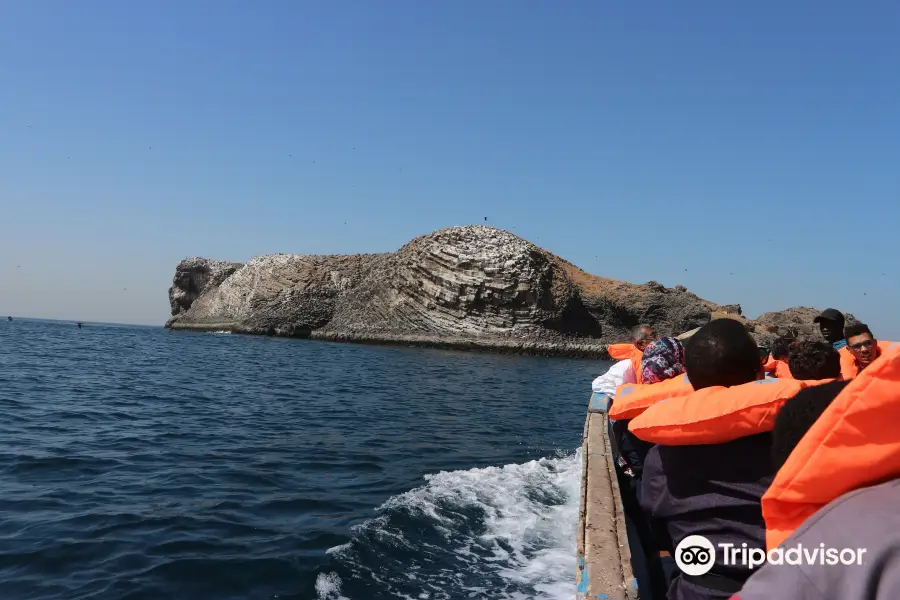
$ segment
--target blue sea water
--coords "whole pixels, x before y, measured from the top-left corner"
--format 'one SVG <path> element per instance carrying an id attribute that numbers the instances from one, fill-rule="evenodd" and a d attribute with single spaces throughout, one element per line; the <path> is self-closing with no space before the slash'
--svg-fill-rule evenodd
<path id="1" fill-rule="evenodd" d="M 603 363 L 388 347 L 377 347 L 207 333 L 170 332 L 165 329 L 21 320 L 0 322 L 0 599 L 150 599 L 154 600 L 452 598 L 573 598 L 575 589 L 575 546 L 580 460 L 577 454 L 591 379 L 609 366 Z"/>

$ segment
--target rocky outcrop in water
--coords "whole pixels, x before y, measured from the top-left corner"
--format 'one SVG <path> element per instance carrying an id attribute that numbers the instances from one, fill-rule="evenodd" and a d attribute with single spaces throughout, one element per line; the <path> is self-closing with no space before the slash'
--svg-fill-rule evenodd
<path id="1" fill-rule="evenodd" d="M 190 308 L 195 300 L 209 287 L 216 287 L 243 266 L 242 264 L 194 257 L 183 260 L 176 268 L 173 284 L 169 289 L 169 298 L 171 309 L 171 314 L 175 316 L 185 312 Z"/>
<path id="2" fill-rule="evenodd" d="M 166 325 L 173 329 L 227 330 L 236 332 L 309 337 L 346 341 L 407 343 L 459 347 L 479 347 L 520 352 L 602 356 L 604 343 L 621 340 L 636 323 L 648 322 L 667 335 L 705 324 L 716 307 L 679 286 L 671 290 L 657 283 L 633 284 L 589 275 L 568 262 L 509 232 L 482 226 L 451 227 L 414 239 L 394 253 L 339 256 L 278 254 L 256 257 L 244 265 L 193 258 L 179 264 L 169 296 L 173 315 Z"/>
<path id="3" fill-rule="evenodd" d="M 696 296 L 681 285 L 670 289 L 656 282 L 634 284 L 591 275 L 559 257 L 511 233 L 482 225 L 443 229 L 414 239 L 394 253 L 351 255 L 308 255 L 278 254 L 256 257 L 244 265 L 191 257 L 179 264 L 169 293 L 172 315 L 166 326 L 175 329 L 224 330 L 245 333 L 307 337 L 339 341 L 393 343 L 579 356 L 605 356 L 605 344 L 626 340 L 631 326 L 649 322 L 660 335 L 675 335 L 701 326 L 713 318 L 736 318 L 762 341 L 795 330 L 800 337 L 816 332 L 806 308 L 766 314 L 752 322 L 743 317 L 740 305 L 720 306 Z"/>

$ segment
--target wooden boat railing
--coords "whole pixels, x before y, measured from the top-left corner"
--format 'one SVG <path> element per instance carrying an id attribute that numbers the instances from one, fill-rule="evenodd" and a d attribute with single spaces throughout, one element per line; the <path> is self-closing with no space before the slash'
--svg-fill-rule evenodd
<path id="1" fill-rule="evenodd" d="M 631 567 L 631 556 L 621 495 L 614 463 L 611 442 L 609 438 L 608 397 L 594 392 L 590 399 L 583 435 L 581 493 L 577 545 L 577 600 L 635 600 L 639 599 L 638 584 Z"/>

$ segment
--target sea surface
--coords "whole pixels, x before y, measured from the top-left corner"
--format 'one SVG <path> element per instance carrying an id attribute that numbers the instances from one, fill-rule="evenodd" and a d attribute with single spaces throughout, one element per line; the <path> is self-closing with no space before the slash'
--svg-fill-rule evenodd
<path id="1" fill-rule="evenodd" d="M 0 599 L 220 600 L 239 599 L 573 599 L 575 591 L 575 544 L 580 464 L 578 453 L 591 379 L 609 366 L 604 362 L 505 356 L 424 349 L 366 346 L 209 333 L 172 332 L 157 328 L 37 321 L 3 319 L 0 329 Z"/>

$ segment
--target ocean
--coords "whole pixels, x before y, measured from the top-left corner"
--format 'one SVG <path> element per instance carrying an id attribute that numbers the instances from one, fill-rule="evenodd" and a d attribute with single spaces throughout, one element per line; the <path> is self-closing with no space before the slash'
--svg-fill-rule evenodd
<path id="1" fill-rule="evenodd" d="M 381 347 L 208 333 L 171 332 L 160 328 L 18 320 L 0 322 L 0 469 L 0 597 L 4 600 L 101 600 L 486 599 L 573 599 L 575 591 L 575 535 L 579 503 L 580 443 L 591 379 L 609 367 L 603 362 L 494 355 L 401 347 Z"/>

